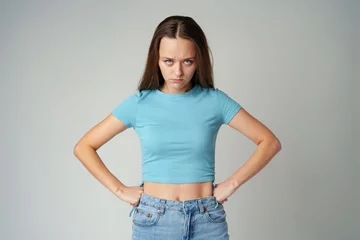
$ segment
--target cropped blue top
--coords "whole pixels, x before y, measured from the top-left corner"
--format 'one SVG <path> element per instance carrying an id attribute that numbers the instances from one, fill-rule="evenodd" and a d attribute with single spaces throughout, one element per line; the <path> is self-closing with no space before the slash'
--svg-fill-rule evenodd
<path id="1" fill-rule="evenodd" d="M 129 128 L 133 128 L 139 137 L 142 155 L 142 181 L 162 183 L 186 183 L 215 181 L 215 144 L 218 132 L 222 124 L 227 124 L 241 108 L 241 105 L 217 88 L 203 88 L 197 84 L 188 92 L 176 94 L 165 93 L 157 89 L 137 91 L 126 98 L 112 111 L 113 115 Z"/>

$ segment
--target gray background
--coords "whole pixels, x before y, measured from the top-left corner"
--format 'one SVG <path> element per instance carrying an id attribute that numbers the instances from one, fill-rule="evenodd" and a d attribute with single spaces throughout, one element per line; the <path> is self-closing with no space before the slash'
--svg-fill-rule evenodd
<path id="1" fill-rule="evenodd" d="M 266 168 L 238 189 L 225 205 L 231 239 L 359 239 L 359 138 L 359 64 L 358 45 L 359 1 L 135 1 L 10 1 L 1 1 L 0 10 L 1 150 L 1 172 L 0 239 L 8 240 L 17 239 L 130 239 L 131 231 L 130 205 L 120 200 L 90 175 L 73 154 L 73 147 L 83 134 L 108 115 L 113 108 L 134 91 L 143 71 L 148 48 L 155 26 L 168 15 L 178 14 L 192 16 L 205 31 L 215 60 L 214 69 L 216 86 L 227 93 L 274 132 L 282 142 L 282 150 Z M 135 132 L 131 129 L 117 136 L 99 150 L 100 156 L 111 171 L 127 185 L 138 185 L 141 181 L 140 144 Z M 255 149 L 255 145 L 243 135 L 224 125 L 219 132 L 216 151 L 216 182 L 223 181 L 247 160 Z"/>

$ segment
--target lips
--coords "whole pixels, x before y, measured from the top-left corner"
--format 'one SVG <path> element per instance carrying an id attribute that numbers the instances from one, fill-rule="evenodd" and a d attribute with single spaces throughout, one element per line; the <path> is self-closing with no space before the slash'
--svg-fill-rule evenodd
<path id="1" fill-rule="evenodd" d="M 172 81 L 176 82 L 180 82 L 184 80 L 182 79 L 172 79 Z"/>

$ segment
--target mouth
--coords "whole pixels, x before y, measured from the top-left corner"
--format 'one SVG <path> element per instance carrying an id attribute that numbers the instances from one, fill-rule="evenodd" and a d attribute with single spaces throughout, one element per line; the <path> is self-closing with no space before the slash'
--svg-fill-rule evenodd
<path id="1" fill-rule="evenodd" d="M 182 82 L 184 80 L 182 79 L 170 79 L 174 82 Z"/>

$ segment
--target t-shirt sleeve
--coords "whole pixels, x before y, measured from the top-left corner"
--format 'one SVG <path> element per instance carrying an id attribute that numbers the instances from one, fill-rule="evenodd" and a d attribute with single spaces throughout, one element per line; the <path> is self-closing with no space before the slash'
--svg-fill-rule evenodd
<path id="1" fill-rule="evenodd" d="M 136 122 L 136 117 L 138 106 L 138 100 L 137 93 L 135 93 L 129 96 L 114 108 L 111 113 L 124 124 L 129 128 L 134 127 Z"/>
<path id="2" fill-rule="evenodd" d="M 235 115 L 242 107 L 239 103 L 230 97 L 224 92 L 221 90 L 216 88 L 217 97 L 218 97 L 219 106 L 219 110 L 221 118 L 223 124 L 228 124 L 232 119 Z"/>

